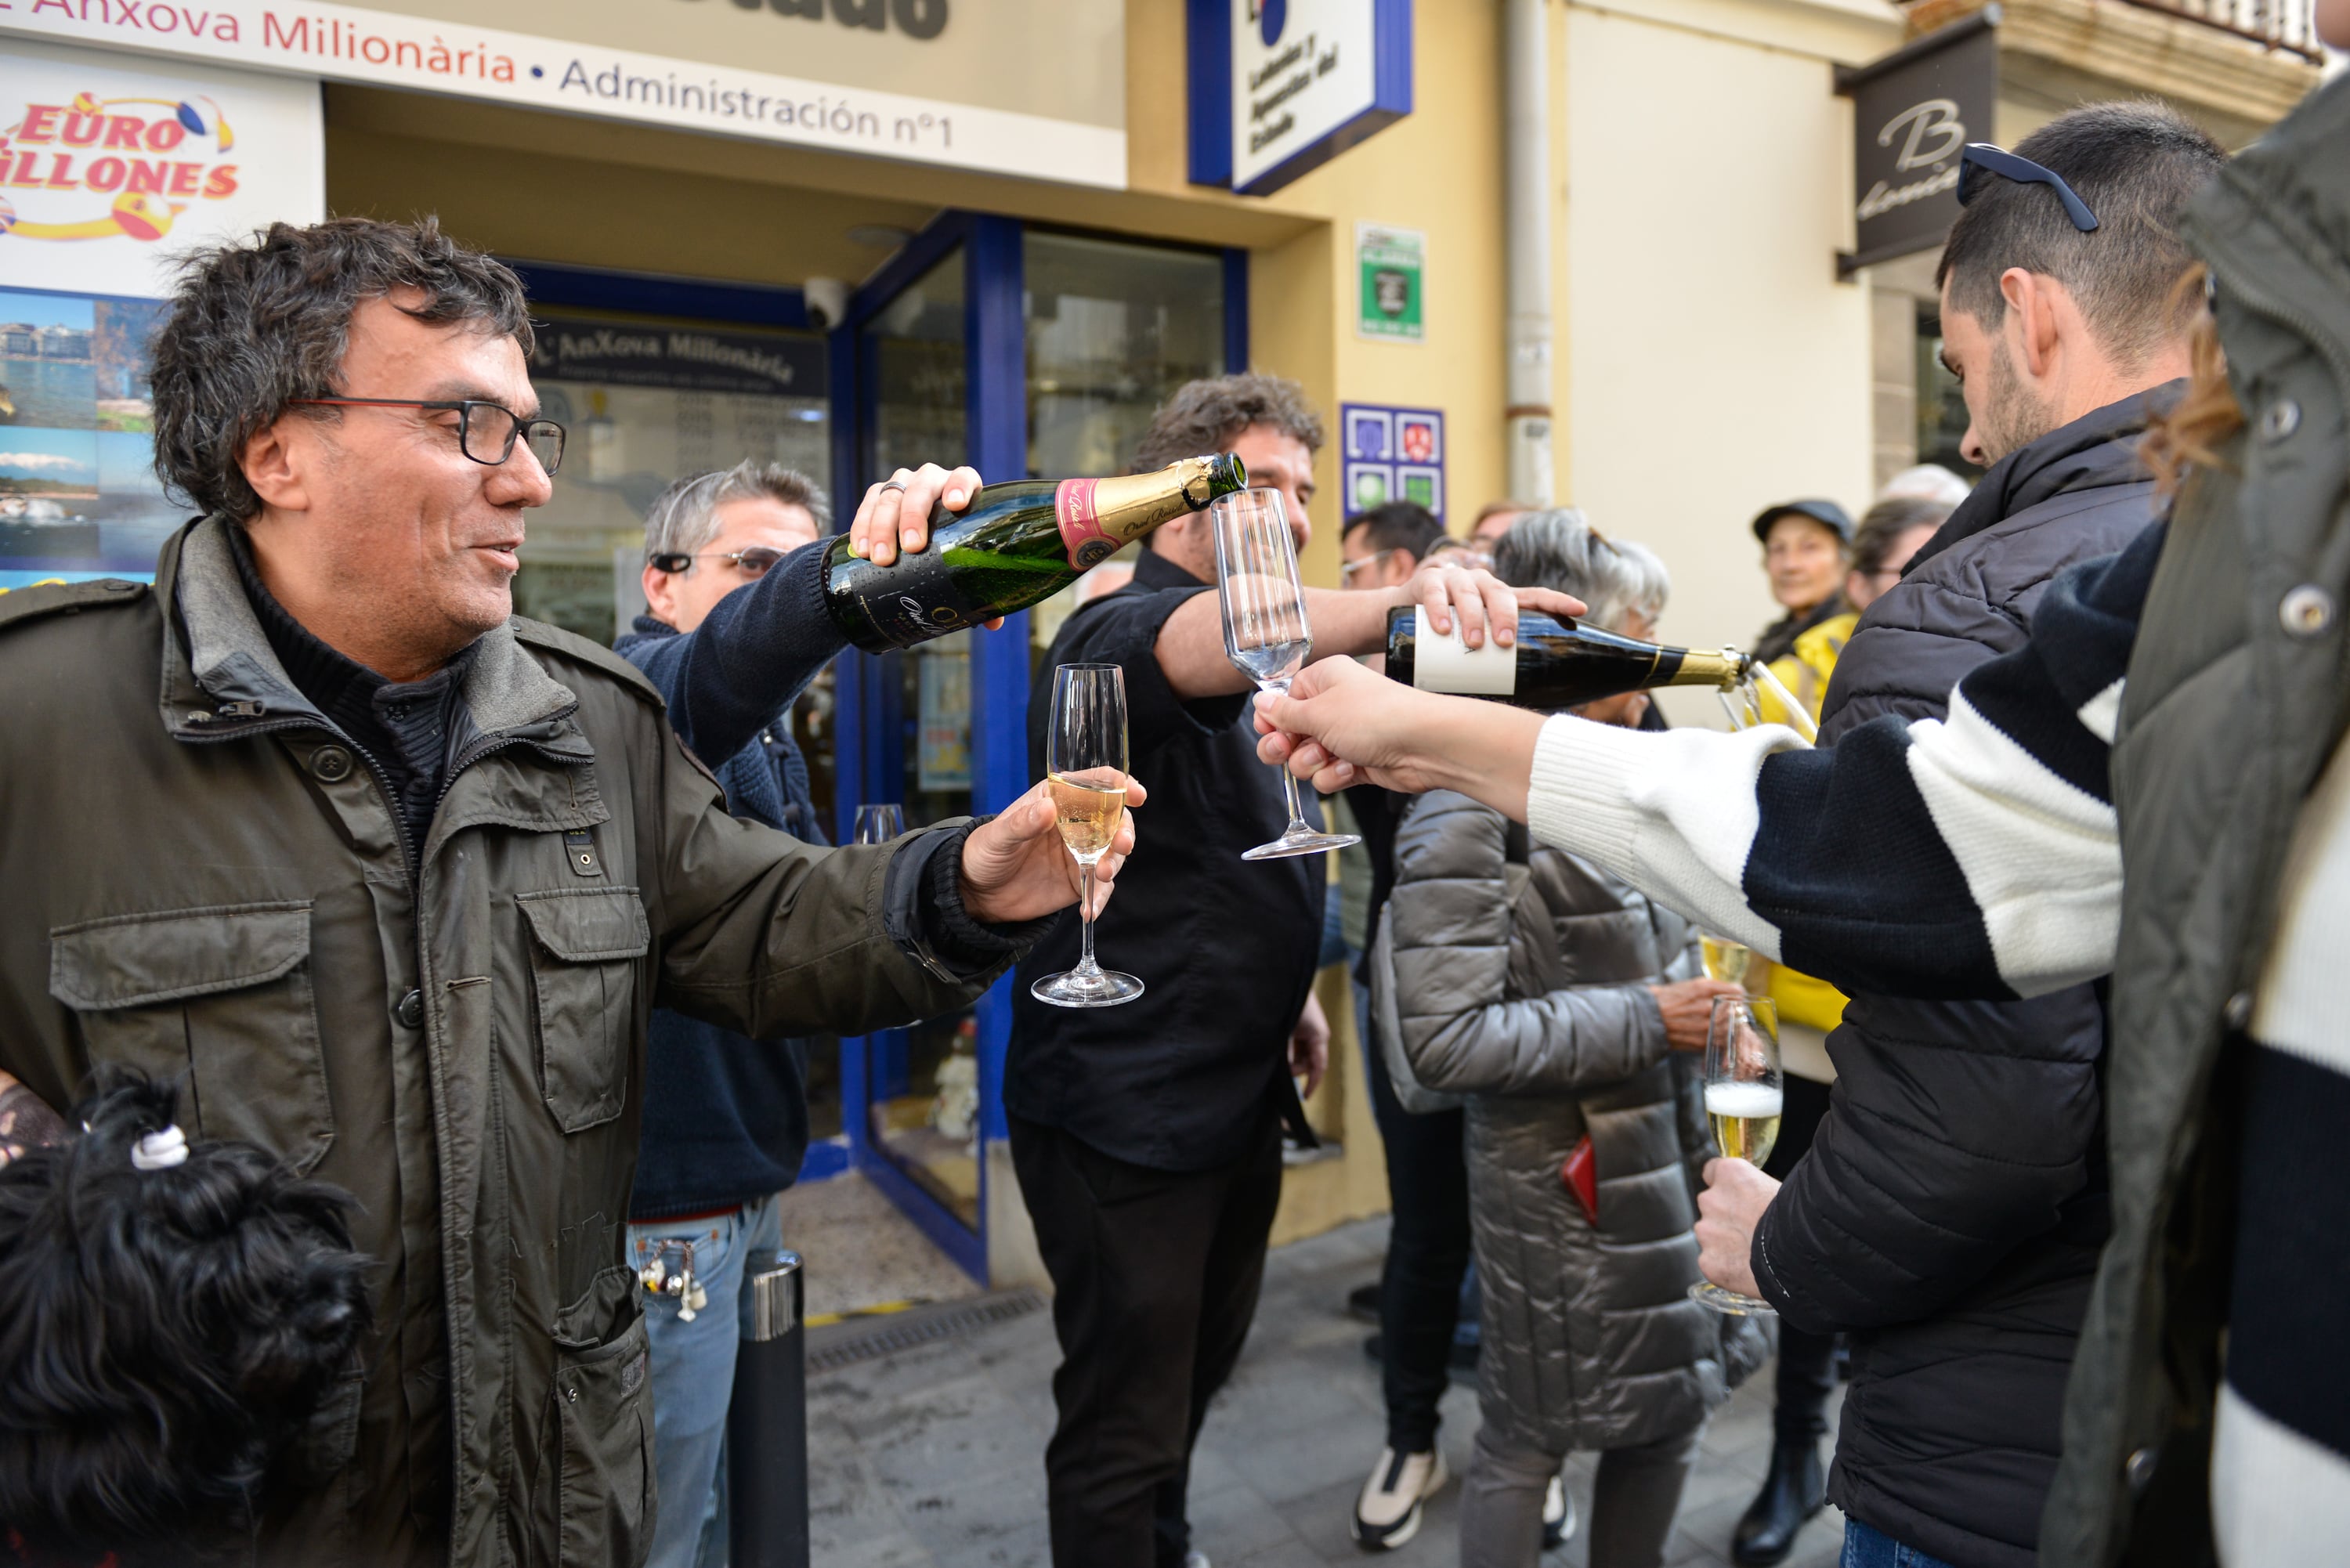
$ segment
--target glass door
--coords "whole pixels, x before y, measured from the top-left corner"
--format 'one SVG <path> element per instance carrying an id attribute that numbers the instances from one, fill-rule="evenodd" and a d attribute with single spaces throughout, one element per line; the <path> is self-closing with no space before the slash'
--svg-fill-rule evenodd
<path id="1" fill-rule="evenodd" d="M 903 465 L 972 463 L 987 481 L 1122 472 L 1157 403 L 1184 381 L 1246 364 L 1243 255 L 1026 230 L 1015 219 L 951 212 L 931 223 L 860 288 L 829 342 L 837 511 L 845 527 L 866 487 Z M 976 1279 L 999 1283 L 1034 1275 L 1033 1244 L 1010 1168 L 1003 1092 L 1011 1017 L 1009 977 L 965 1012 L 842 1044 L 844 1122 L 855 1163 Z M 1000 632 L 966 631 L 880 659 L 850 652 L 838 663 L 838 822 L 845 839 L 858 803 L 900 803 L 910 826 L 1008 807 L 1033 782 L 1025 735 L 1033 659 L 1073 596 L 1012 616 Z"/>
<path id="2" fill-rule="evenodd" d="M 951 466 L 968 461 L 967 246 L 958 241 L 901 282 L 872 290 L 853 310 L 849 331 L 858 395 L 854 441 L 859 486 L 929 462 Z M 878 1033 L 865 1040 L 863 1138 L 868 1172 L 892 1187 L 901 1180 L 917 1190 L 910 1208 L 960 1258 L 976 1253 L 982 1224 L 976 1012 L 967 1009 L 901 1029 Z M 861 733 L 859 797 L 841 804 L 899 803 L 910 831 L 972 811 L 971 631 L 878 657 L 851 655 Z"/>

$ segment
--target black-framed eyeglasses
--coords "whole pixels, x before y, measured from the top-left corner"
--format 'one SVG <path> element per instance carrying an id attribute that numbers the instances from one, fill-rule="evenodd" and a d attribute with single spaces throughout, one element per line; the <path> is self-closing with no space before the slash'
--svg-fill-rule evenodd
<path id="1" fill-rule="evenodd" d="M 566 440 L 565 427 L 554 421 L 541 418 L 525 420 L 496 403 L 480 400 L 438 400 L 399 399 L 337 397 L 291 400 L 299 405 L 402 407 L 458 413 L 461 452 L 470 460 L 489 466 L 502 465 L 509 459 L 518 438 L 526 445 L 546 472 L 551 476 L 559 465 Z"/>
<path id="2" fill-rule="evenodd" d="M 2100 223 L 2089 207 L 2058 174 L 2041 165 L 1988 143 L 1969 143 L 1963 149 L 1956 193 L 1961 206 L 1970 203 L 1987 176 L 1997 175 L 2020 183 L 2044 183 L 2052 188 L 2075 228 L 2084 233 L 2097 230 Z"/>
<path id="3" fill-rule="evenodd" d="M 767 546 L 750 546 L 739 551 L 697 554 L 679 552 L 658 553 L 648 556 L 649 565 L 664 573 L 681 574 L 690 570 L 696 560 L 708 559 L 723 561 L 741 571 L 745 576 L 755 579 L 763 576 L 790 553 Z"/>

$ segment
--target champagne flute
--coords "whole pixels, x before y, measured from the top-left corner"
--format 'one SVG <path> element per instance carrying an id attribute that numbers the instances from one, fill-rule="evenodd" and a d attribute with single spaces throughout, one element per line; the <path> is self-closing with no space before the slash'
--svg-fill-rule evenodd
<path id="1" fill-rule="evenodd" d="M 859 804 L 856 810 L 852 841 L 855 845 L 876 845 L 889 842 L 905 833 L 902 806 L 896 803 Z"/>
<path id="2" fill-rule="evenodd" d="M 1700 939 L 1704 972 L 1708 978 L 1744 986 L 1753 956 L 1751 948 L 1731 940 L 1700 932 Z"/>
<path id="3" fill-rule="evenodd" d="M 1778 1133 L 1783 1106 L 1783 1085 L 1774 1005 L 1768 998 L 1721 996 L 1712 1002 L 1703 1073 L 1703 1104 L 1722 1157 L 1746 1159 L 1759 1167 L 1768 1159 Z M 1729 1314 L 1775 1314 L 1769 1303 L 1701 1280 L 1688 1291 L 1691 1298 Z"/>
<path id="4" fill-rule="evenodd" d="M 1081 959 L 1074 969 L 1040 979 L 1030 987 L 1033 997 L 1050 1004 L 1074 1008 L 1109 1007 L 1141 996 L 1145 983 L 1131 974 L 1102 970 L 1095 958 L 1092 890 L 1095 867 L 1117 837 L 1127 805 L 1128 726 L 1122 670 L 1115 664 L 1065 664 L 1056 669 L 1047 752 L 1048 785 L 1061 837 L 1081 868 Z"/>
<path id="5" fill-rule="evenodd" d="M 1310 651 L 1311 639 L 1293 537 L 1280 492 L 1259 488 L 1222 496 L 1211 508 L 1215 541 L 1221 608 L 1227 658 L 1263 691 L 1285 693 Z M 1286 857 L 1345 847 L 1361 842 L 1358 836 L 1321 833 L 1305 820 L 1295 779 L 1284 765 L 1275 764 L 1284 784 L 1289 820 L 1282 837 L 1243 852 L 1246 860 Z"/>

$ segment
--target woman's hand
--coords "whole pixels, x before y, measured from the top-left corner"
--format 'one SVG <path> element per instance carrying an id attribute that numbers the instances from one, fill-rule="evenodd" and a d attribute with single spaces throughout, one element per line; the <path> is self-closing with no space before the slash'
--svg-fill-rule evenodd
<path id="1" fill-rule="evenodd" d="M 1256 699 L 1260 759 L 1284 766 L 1325 794 L 1366 781 L 1409 794 L 1450 787 L 1523 822 L 1534 743 L 1544 722 L 1542 716 L 1508 707 L 1417 691 L 1369 671 L 1347 658 L 1331 658 L 1310 666 L 1296 677 L 1286 694 L 1262 694 Z"/>
<path id="2" fill-rule="evenodd" d="M 65 1142 L 71 1131 L 60 1115 L 12 1075 L 0 1071 L 0 1167 L 5 1167 L 36 1147 Z"/>
<path id="3" fill-rule="evenodd" d="M 1735 983 L 1707 979 L 1693 979 L 1671 983 L 1648 986 L 1663 1016 L 1669 1044 L 1675 1050 L 1702 1053 L 1706 1048 L 1714 999 L 1718 997 L 1744 995 L 1743 988 Z"/>

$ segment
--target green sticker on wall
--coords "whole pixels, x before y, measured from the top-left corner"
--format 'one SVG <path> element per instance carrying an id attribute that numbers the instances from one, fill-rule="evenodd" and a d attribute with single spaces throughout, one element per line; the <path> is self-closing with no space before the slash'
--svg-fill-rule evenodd
<path id="1" fill-rule="evenodd" d="M 1416 342 L 1423 339 L 1424 233 L 1359 222 L 1357 239 L 1359 283 L 1358 335 L 1368 338 Z"/>

